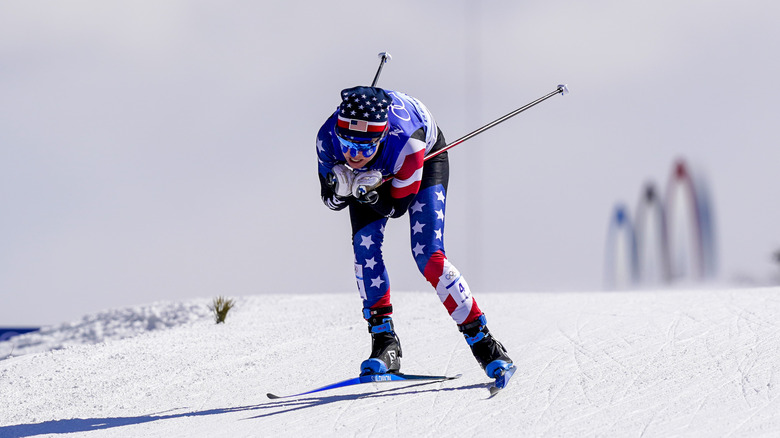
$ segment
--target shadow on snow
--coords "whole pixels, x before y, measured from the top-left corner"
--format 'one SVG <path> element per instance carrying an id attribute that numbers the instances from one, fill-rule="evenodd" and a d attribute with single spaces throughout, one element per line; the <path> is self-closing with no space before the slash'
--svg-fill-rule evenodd
<path id="1" fill-rule="evenodd" d="M 304 398 L 271 401 L 267 403 L 249 406 L 208 410 L 165 415 L 154 414 L 131 417 L 92 418 L 86 419 L 77 418 L 60 420 L 53 420 L 39 423 L 4 426 L 0 426 L 0 437 L 27 437 L 45 434 L 63 434 L 99 430 L 147 423 L 157 421 L 189 417 L 208 416 L 241 412 L 270 411 L 244 419 L 249 420 L 270 417 L 316 406 L 321 406 L 344 401 L 350 401 L 365 398 L 373 398 L 439 392 L 456 391 L 483 388 L 487 388 L 490 384 L 475 384 L 457 387 L 420 390 L 393 394 L 398 391 L 442 382 L 425 382 L 407 386 L 366 393 L 328 396 L 312 396 Z"/>

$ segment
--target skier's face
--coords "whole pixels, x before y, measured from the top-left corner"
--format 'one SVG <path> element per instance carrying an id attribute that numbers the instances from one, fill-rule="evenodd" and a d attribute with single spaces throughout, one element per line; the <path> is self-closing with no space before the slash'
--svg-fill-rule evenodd
<path id="1" fill-rule="evenodd" d="M 358 151 L 357 155 L 353 157 L 349 152 L 342 153 L 344 156 L 348 165 L 354 169 L 359 169 L 365 167 L 371 159 L 371 157 L 365 157 L 362 152 Z"/>
<path id="2" fill-rule="evenodd" d="M 371 141 L 360 141 L 353 139 L 344 138 L 338 135 L 336 136 L 340 144 L 342 153 L 344 156 L 349 166 L 355 169 L 359 169 L 365 166 L 377 152 L 377 151 L 382 140 L 382 137 L 374 139 Z"/>

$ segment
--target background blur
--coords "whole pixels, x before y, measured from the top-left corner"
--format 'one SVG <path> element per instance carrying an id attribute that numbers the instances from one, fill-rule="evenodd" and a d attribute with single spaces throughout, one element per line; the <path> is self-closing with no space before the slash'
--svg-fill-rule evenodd
<path id="1" fill-rule="evenodd" d="M 331 2 L 303 1 L 7 1 L 0 3 L 0 325 L 54 324 L 105 308 L 184 298 L 270 293 L 355 292 L 356 315 L 361 307 L 354 283 L 348 214 L 331 212 L 320 203 L 314 144 L 317 129 L 338 104 L 340 89 L 370 83 L 378 65 L 377 52 L 389 51 L 394 58 L 384 69 L 378 85 L 419 97 L 431 110 L 450 141 L 567 83 L 572 93 L 553 98 L 452 150 L 446 237 L 447 254 L 476 291 L 594 290 L 603 288 L 604 250 L 608 224 L 616 201 L 634 207 L 647 180 L 665 185 L 676 159 L 683 158 L 706 173 L 712 196 L 719 257 L 719 280 L 726 284 L 764 284 L 776 278 L 777 264 L 771 255 L 780 247 L 779 104 L 780 57 L 776 56 L 780 3 L 769 1 L 461 1 Z M 405 217 L 389 224 L 385 253 L 394 290 L 429 290 L 410 256 L 408 222 Z"/>

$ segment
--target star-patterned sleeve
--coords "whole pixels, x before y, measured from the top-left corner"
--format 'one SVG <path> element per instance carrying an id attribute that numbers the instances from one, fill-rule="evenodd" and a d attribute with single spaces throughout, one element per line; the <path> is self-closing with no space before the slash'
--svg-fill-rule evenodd
<path id="1" fill-rule="evenodd" d="M 332 128 L 333 122 L 333 116 L 323 126 L 318 134 L 316 142 L 318 161 L 318 173 L 321 189 L 321 198 L 323 202 L 329 209 L 337 211 L 343 209 L 348 206 L 348 199 L 338 197 L 327 183 L 327 175 L 337 163 L 337 159 L 332 152 L 331 143 L 331 139 L 328 133 Z"/>
<path id="2" fill-rule="evenodd" d="M 318 162 L 318 170 L 320 175 L 324 177 L 331 171 L 332 167 L 338 163 L 338 158 L 333 152 L 331 134 L 335 121 L 335 116 L 331 116 L 319 130 L 316 140 L 316 147 Z"/>

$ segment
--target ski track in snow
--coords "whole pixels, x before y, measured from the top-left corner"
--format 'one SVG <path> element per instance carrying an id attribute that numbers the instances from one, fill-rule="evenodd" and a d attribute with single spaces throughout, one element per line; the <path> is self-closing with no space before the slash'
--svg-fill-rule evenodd
<path id="1" fill-rule="evenodd" d="M 464 374 L 460 379 L 445 382 L 375 383 L 332 390 L 291 399 L 268 400 L 265 393 L 290 394 L 353 377 L 370 350 L 370 339 L 360 314 L 360 299 L 352 294 L 240 297 L 226 324 L 214 325 L 205 302 L 163 303 L 105 312 L 0 343 L 0 420 L 0 437 L 59 436 L 117 437 L 122 436 L 489 436 L 776 436 L 780 434 L 780 324 L 780 287 L 748 290 L 644 291 L 627 292 L 479 294 L 478 299 L 488 318 L 491 330 L 506 346 L 519 368 L 508 387 L 492 399 L 487 399 L 489 382 L 434 293 L 394 293 L 395 325 L 403 346 L 402 370 L 409 373 Z"/>

